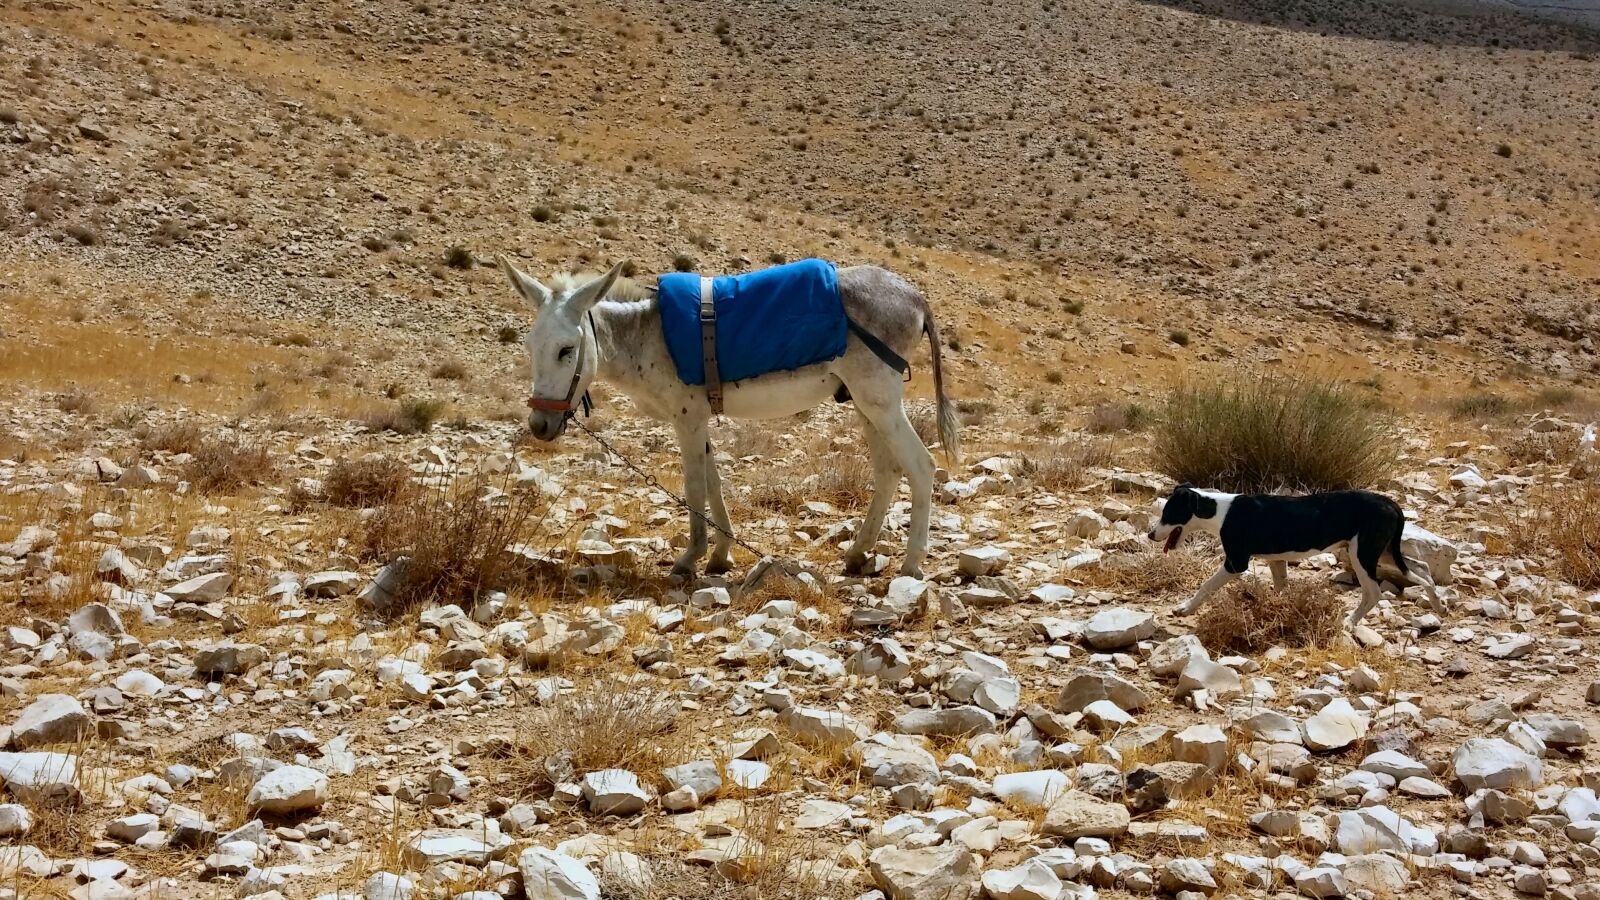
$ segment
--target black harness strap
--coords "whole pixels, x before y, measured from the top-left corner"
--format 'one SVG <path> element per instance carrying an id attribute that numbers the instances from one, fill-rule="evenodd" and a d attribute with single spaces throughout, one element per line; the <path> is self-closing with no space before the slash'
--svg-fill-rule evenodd
<path id="1" fill-rule="evenodd" d="M 909 370 L 909 363 L 885 344 L 881 340 L 851 319 L 847 319 L 848 327 L 877 357 L 896 371 L 904 376 Z"/>

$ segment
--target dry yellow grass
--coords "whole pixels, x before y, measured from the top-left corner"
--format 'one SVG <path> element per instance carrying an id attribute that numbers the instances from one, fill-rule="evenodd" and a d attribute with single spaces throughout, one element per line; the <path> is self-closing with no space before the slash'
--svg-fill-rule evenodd
<path id="1" fill-rule="evenodd" d="M 1546 485 L 1531 492 L 1526 505 L 1528 514 L 1511 522 L 1511 541 L 1518 552 L 1526 555 L 1552 557 L 1554 570 L 1560 577 L 1585 590 L 1600 587 L 1600 484 L 1589 482 Z"/>

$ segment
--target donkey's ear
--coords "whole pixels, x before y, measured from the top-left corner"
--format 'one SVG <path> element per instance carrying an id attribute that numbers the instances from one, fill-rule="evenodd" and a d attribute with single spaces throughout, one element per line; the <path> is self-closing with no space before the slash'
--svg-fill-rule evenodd
<path id="1" fill-rule="evenodd" d="M 519 270 L 503 255 L 497 255 L 497 262 L 516 290 L 538 311 L 552 298 L 552 292 L 540 282 Z"/>
<path id="2" fill-rule="evenodd" d="M 616 265 L 609 272 L 582 285 L 572 292 L 564 302 L 565 309 L 576 317 L 580 317 L 588 312 L 601 300 L 609 294 L 626 265 L 625 261 Z"/>

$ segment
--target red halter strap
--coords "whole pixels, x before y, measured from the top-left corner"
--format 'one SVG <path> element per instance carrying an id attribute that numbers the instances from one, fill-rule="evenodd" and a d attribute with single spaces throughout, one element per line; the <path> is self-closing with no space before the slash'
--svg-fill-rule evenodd
<path id="1" fill-rule="evenodd" d="M 575 415 L 574 401 L 578 394 L 578 390 L 582 375 L 585 345 L 584 338 L 580 331 L 577 359 L 574 374 L 565 398 L 558 400 L 530 396 L 527 401 L 528 408 L 539 411 L 562 412 L 569 418 Z M 583 397 L 586 416 L 590 405 L 586 392 Z M 592 332 L 595 330 L 592 309 L 588 316 Z"/>

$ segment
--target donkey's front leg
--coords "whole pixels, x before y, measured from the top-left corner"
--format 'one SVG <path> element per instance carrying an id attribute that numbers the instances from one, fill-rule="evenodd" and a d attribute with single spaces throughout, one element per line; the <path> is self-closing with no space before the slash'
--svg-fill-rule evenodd
<path id="1" fill-rule="evenodd" d="M 707 567 L 707 574 L 723 574 L 733 569 L 734 563 L 732 554 L 733 528 L 724 498 L 715 454 L 712 446 L 708 440 L 705 444 L 705 480 L 713 525 L 716 527 L 711 554 Z"/>
<path id="2" fill-rule="evenodd" d="M 706 502 L 707 472 L 707 430 L 705 422 L 680 423 L 675 426 L 680 446 L 684 479 L 684 496 L 689 509 L 689 545 L 673 564 L 672 575 L 692 580 L 698 562 L 707 549 Z"/>

